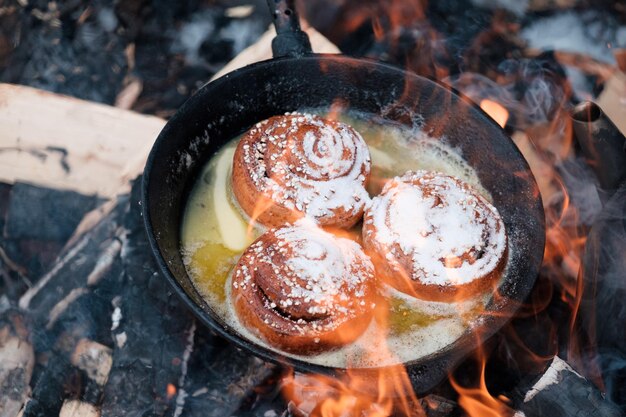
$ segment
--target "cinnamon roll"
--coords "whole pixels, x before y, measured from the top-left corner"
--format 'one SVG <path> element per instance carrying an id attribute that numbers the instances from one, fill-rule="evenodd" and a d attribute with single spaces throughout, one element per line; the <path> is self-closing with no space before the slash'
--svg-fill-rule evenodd
<path id="1" fill-rule="evenodd" d="M 271 230 L 262 235 L 244 252 L 233 272 L 231 287 L 231 296 L 236 314 L 243 325 L 270 345 L 288 352 L 306 355 L 316 353 L 346 344 L 356 339 L 367 327 L 373 314 L 375 293 L 374 267 L 359 245 L 351 240 L 334 236 L 318 227 L 311 221 L 304 219 L 294 224 Z"/>
<path id="2" fill-rule="evenodd" d="M 282 116 L 276 116 L 258 123 L 243 136 L 238 145 L 234 156 L 232 181 L 234 194 L 243 210 L 254 219 L 268 227 L 277 227 L 305 216 L 312 218 L 322 226 L 351 227 L 361 218 L 365 206 L 369 199 L 365 187 L 369 177 L 371 164 L 368 148 L 362 137 L 348 125 L 309 114 L 289 113 Z"/>
<path id="3" fill-rule="evenodd" d="M 398 290 L 425 300 L 450 302 L 469 298 L 487 291 L 495 284 L 504 265 L 507 242 L 504 224 L 496 208 L 467 184 L 458 179 L 444 174 L 417 170 L 395 178 L 386 184 L 381 194 L 373 199 L 371 207 L 365 213 L 363 231 L 364 246 L 374 261 L 378 275 Z"/>

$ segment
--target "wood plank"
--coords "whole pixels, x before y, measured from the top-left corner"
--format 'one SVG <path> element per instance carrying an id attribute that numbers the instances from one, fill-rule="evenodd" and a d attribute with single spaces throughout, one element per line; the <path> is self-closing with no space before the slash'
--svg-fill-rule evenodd
<path id="1" fill-rule="evenodd" d="M 19 181 L 55 188 L 72 190 L 87 194 L 97 194 L 104 197 L 110 197 L 128 190 L 128 181 L 141 173 L 151 146 L 165 123 L 163 119 L 27 87 L 0 83 L 0 182 L 12 183 Z M 247 48 L 220 71 L 214 78 L 245 65 L 271 57 L 271 41 L 275 33 L 272 27 L 254 44 Z M 313 50 L 317 52 L 335 53 L 340 52 L 332 43 L 312 28 L 303 23 L 312 43 Z"/>
<path id="2" fill-rule="evenodd" d="M 256 62 L 272 58 L 271 42 L 277 32 L 272 25 L 259 39 L 258 41 L 242 51 L 241 53 L 228 63 L 212 77 L 212 81 L 230 72 Z M 301 21 L 302 29 L 308 34 L 314 52 L 321 53 L 339 54 L 341 50 L 320 33 L 312 27 L 305 21 Z"/>
<path id="3" fill-rule="evenodd" d="M 140 172 L 151 145 L 166 122 L 159 118 L 43 91 L 23 86 L 0 84 L 0 181 L 10 183 L 22 181 L 55 188 L 75 190 L 87 194 L 97 194 L 108 197 L 123 191 L 128 177 Z"/>

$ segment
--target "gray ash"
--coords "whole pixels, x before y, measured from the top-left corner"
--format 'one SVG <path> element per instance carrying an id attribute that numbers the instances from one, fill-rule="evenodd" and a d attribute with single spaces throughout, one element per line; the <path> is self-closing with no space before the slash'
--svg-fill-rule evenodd
<path id="1" fill-rule="evenodd" d="M 111 0 L 60 2 L 10 0 L 0 7 L 0 81 L 24 84 L 97 102 L 114 104 L 117 97 L 131 80 L 141 80 L 143 91 L 132 107 L 138 111 L 166 116 L 171 114 L 194 92 L 228 61 L 259 37 L 270 22 L 265 13 L 254 13 L 247 17 L 227 17 L 224 11 L 231 5 L 227 2 L 205 2 L 193 0 L 183 2 L 135 0 L 119 2 Z M 255 8 L 265 11 L 264 2 L 256 1 Z"/>

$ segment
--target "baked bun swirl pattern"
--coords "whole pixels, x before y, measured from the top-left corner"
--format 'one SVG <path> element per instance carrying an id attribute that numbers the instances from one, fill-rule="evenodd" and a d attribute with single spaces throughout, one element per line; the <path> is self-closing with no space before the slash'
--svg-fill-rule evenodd
<path id="1" fill-rule="evenodd" d="M 349 239 L 337 237 L 319 228 L 311 221 L 304 219 L 295 224 L 268 231 L 255 241 L 244 253 L 233 271 L 231 287 L 231 296 L 235 310 L 240 321 L 245 327 L 271 345 L 289 352 L 306 355 L 316 353 L 346 344 L 356 339 L 368 326 L 373 313 L 376 290 L 373 264 L 358 244 Z"/>
<path id="2" fill-rule="evenodd" d="M 236 149 L 233 166 L 233 191 L 242 209 L 249 215 L 266 226 L 275 227 L 297 220 L 305 215 L 314 219 L 319 225 L 351 228 L 360 218 L 369 199 L 365 186 L 369 177 L 371 165 L 368 147 L 361 136 L 348 125 L 309 114 L 289 113 L 282 116 L 276 116 L 259 123 L 243 136 Z"/>
<path id="3" fill-rule="evenodd" d="M 468 298 L 485 292 L 493 286 L 504 264 L 507 242 L 504 224 L 496 208 L 467 184 L 453 177 L 438 173 L 417 170 L 393 179 L 386 184 L 381 194 L 373 199 L 371 207 L 365 213 L 363 231 L 364 246 L 374 261 L 379 275 L 390 284 L 401 291 L 426 300 L 449 302 Z"/>

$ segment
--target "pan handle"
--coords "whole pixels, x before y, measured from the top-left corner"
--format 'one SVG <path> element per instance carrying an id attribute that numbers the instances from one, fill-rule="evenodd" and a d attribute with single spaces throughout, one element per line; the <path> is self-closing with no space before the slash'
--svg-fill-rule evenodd
<path id="1" fill-rule="evenodd" d="M 312 53 L 311 45 L 307 34 L 301 30 L 299 19 L 295 6 L 294 0 L 266 0 L 272 16 L 273 22 L 276 29 L 277 35 L 272 41 L 272 49 L 274 57 L 300 57 Z"/>

